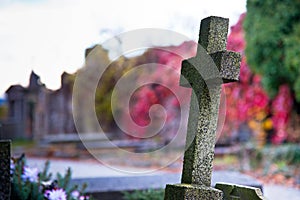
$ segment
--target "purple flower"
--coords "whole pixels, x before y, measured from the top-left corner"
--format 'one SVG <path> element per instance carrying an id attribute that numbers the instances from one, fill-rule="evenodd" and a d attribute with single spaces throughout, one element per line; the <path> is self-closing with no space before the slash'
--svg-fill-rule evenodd
<path id="1" fill-rule="evenodd" d="M 49 198 L 49 196 L 51 191 L 50 190 L 46 190 L 44 194 L 44 198 L 45 196 L 48 200 Z"/>
<path id="2" fill-rule="evenodd" d="M 37 168 L 32 168 L 25 166 L 24 169 L 22 176 L 22 179 L 25 180 L 29 180 L 31 182 L 37 182 L 38 180 L 38 175 L 39 173 Z"/>
<path id="3" fill-rule="evenodd" d="M 67 198 L 65 191 L 62 189 L 54 189 L 50 191 L 48 190 L 46 191 L 44 196 L 47 198 L 49 199 L 47 200 L 66 200 Z"/>
<path id="4" fill-rule="evenodd" d="M 80 195 L 79 191 L 76 190 L 71 193 L 71 197 L 75 199 L 79 199 L 78 198 Z"/>
<path id="5" fill-rule="evenodd" d="M 10 163 L 10 174 L 13 174 L 15 169 L 15 165 L 13 160 L 11 158 Z"/>
<path id="6" fill-rule="evenodd" d="M 81 196 L 80 195 L 79 200 L 89 200 L 89 196 Z"/>

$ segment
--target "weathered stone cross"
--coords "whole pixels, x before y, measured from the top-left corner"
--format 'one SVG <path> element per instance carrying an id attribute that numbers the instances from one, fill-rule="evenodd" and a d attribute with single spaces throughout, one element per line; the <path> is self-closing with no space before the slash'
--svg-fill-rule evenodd
<path id="1" fill-rule="evenodd" d="M 171 200 L 184 199 L 196 199 L 207 200 L 222 199 L 222 191 L 212 188 L 211 187 L 212 164 L 213 164 L 215 142 L 220 100 L 221 88 L 221 84 L 238 80 L 241 57 L 239 53 L 228 51 L 226 49 L 228 26 L 228 19 L 217 17 L 208 17 L 201 21 L 199 43 L 196 57 L 191 58 L 182 62 L 181 74 L 185 77 L 181 79 L 180 85 L 186 87 L 192 87 L 193 90 L 191 99 L 190 110 L 187 133 L 186 151 L 185 152 L 181 184 L 167 185 L 166 190 L 165 199 Z"/>

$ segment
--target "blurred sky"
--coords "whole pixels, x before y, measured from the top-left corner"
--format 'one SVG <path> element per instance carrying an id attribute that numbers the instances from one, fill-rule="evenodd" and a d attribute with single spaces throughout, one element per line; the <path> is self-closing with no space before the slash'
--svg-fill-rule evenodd
<path id="1" fill-rule="evenodd" d="M 56 89 L 60 87 L 60 76 L 64 71 L 72 73 L 82 66 L 84 62 L 84 50 L 92 45 L 103 42 L 107 39 L 122 32 L 140 28 L 161 28 L 175 31 L 185 35 L 193 40 L 198 40 L 198 32 L 201 19 L 211 15 L 226 17 L 230 19 L 230 26 L 236 23 L 240 14 L 246 11 L 246 0 L 190 0 L 180 1 L 154 0 L 148 1 L 136 0 L 27 0 L 0 0 L 0 97 L 3 97 L 4 92 L 10 85 L 17 84 L 27 86 L 30 73 L 32 69 L 41 77 L 41 81 L 46 84 L 49 89 Z"/>

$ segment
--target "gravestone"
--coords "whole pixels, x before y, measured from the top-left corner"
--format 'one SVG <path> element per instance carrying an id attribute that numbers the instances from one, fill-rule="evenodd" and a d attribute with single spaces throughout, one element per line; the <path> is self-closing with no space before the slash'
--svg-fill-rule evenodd
<path id="1" fill-rule="evenodd" d="M 191 58 L 182 62 L 181 74 L 185 77 L 180 80 L 181 86 L 188 87 L 192 87 L 193 90 L 191 98 L 190 110 L 188 123 L 187 136 L 187 146 L 185 151 L 181 184 L 177 184 L 167 185 L 165 193 L 165 200 L 191 199 L 212 200 L 219 200 L 223 199 L 223 191 L 211 187 L 211 181 L 217 125 L 221 91 L 221 84 L 238 80 L 241 57 L 239 53 L 228 51 L 226 49 L 228 26 L 229 19 L 217 17 L 209 17 L 202 20 L 200 30 L 199 43 L 196 57 Z"/>
<path id="2" fill-rule="evenodd" d="M 11 141 L 7 140 L 0 140 L 0 199 L 6 200 L 10 199 L 11 182 L 10 181 L 10 167 L 11 149 Z"/>
<path id="3" fill-rule="evenodd" d="M 215 187 L 215 188 L 219 189 L 223 191 L 224 198 L 222 199 L 229 200 L 263 200 L 264 198 L 262 193 L 260 189 L 258 188 L 246 186 L 232 184 L 224 183 L 217 183 Z"/>

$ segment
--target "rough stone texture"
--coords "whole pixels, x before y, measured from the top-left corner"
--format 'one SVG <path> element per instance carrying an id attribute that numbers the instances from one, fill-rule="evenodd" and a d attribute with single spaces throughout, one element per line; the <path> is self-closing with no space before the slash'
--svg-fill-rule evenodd
<path id="1" fill-rule="evenodd" d="M 222 199 L 218 192 L 211 188 L 212 165 L 214 156 L 214 150 L 220 100 L 221 84 L 224 82 L 232 82 L 238 80 L 241 57 L 238 53 L 226 51 L 227 36 L 228 30 L 228 24 L 229 20 L 221 17 L 209 17 L 202 20 L 198 45 L 196 56 L 182 62 L 180 85 L 186 87 L 192 87 L 193 90 L 191 99 L 187 133 L 186 148 L 184 159 L 181 185 L 175 185 L 167 186 L 165 199 Z"/>
<path id="2" fill-rule="evenodd" d="M 226 49 L 229 19 L 213 16 L 205 18 L 201 21 L 200 30 L 200 31 L 198 43 L 210 54 L 215 52 L 222 51 Z"/>
<path id="3" fill-rule="evenodd" d="M 182 183 L 193 184 L 197 184 L 201 185 L 210 186 L 211 184 L 212 164 L 214 155 L 215 137 L 216 128 L 217 122 L 217 118 L 219 105 L 220 93 L 221 87 L 217 85 L 213 88 L 208 89 L 208 88 L 203 82 L 202 92 L 197 94 L 193 92 L 191 100 L 191 108 L 200 101 L 199 107 L 199 111 L 192 109 L 190 111 L 190 115 L 188 129 L 188 134 L 192 133 L 191 134 L 194 138 L 191 144 L 186 151 L 184 157 L 184 165 L 182 177 Z M 191 122 L 193 123 L 193 127 L 189 127 Z M 195 116 L 194 120 L 190 116 Z M 196 128 L 194 126 L 196 120 Z M 191 141 L 191 138 L 187 139 Z M 193 131 L 197 131 L 196 133 Z"/>
<path id="4" fill-rule="evenodd" d="M 246 186 L 237 185 L 225 183 L 217 183 L 215 187 L 216 188 L 223 191 L 224 199 L 225 200 L 231 200 L 235 199 L 246 200 L 263 200 L 265 199 L 260 189 L 258 188 L 257 188 Z"/>
<path id="5" fill-rule="evenodd" d="M 166 186 L 165 195 L 165 200 L 221 200 L 223 196 L 223 192 L 214 188 L 204 186 L 188 184 L 169 184 Z"/>
<path id="6" fill-rule="evenodd" d="M 223 51 L 221 52 L 217 52 L 213 54 L 210 54 L 219 70 L 220 76 L 225 83 L 234 81 L 238 81 L 239 75 L 240 63 L 241 59 L 241 55 L 238 53 L 230 51 Z"/>
<path id="7" fill-rule="evenodd" d="M 214 155 L 215 137 L 216 132 L 221 88 L 222 80 L 226 80 L 226 82 L 230 82 L 238 80 L 240 62 L 241 58 L 238 53 L 226 51 L 226 46 L 228 27 L 228 19 L 217 17 L 210 17 L 202 20 L 201 25 L 199 44 L 196 57 L 183 61 L 181 74 L 185 77 L 189 84 L 187 84 L 181 78 L 181 85 L 188 87 L 192 87 L 193 91 L 191 99 L 190 111 L 187 134 L 187 145 L 189 145 L 185 153 L 184 160 L 184 164 L 182 178 L 182 183 L 204 185 L 209 187 L 211 183 L 212 164 Z"/>
<path id="8" fill-rule="evenodd" d="M 7 140 L 1 140 L 0 143 L 0 199 L 2 200 L 10 199 L 10 191 L 11 187 L 10 178 L 10 166 L 11 150 L 10 152 L 11 145 L 11 141 Z"/>

